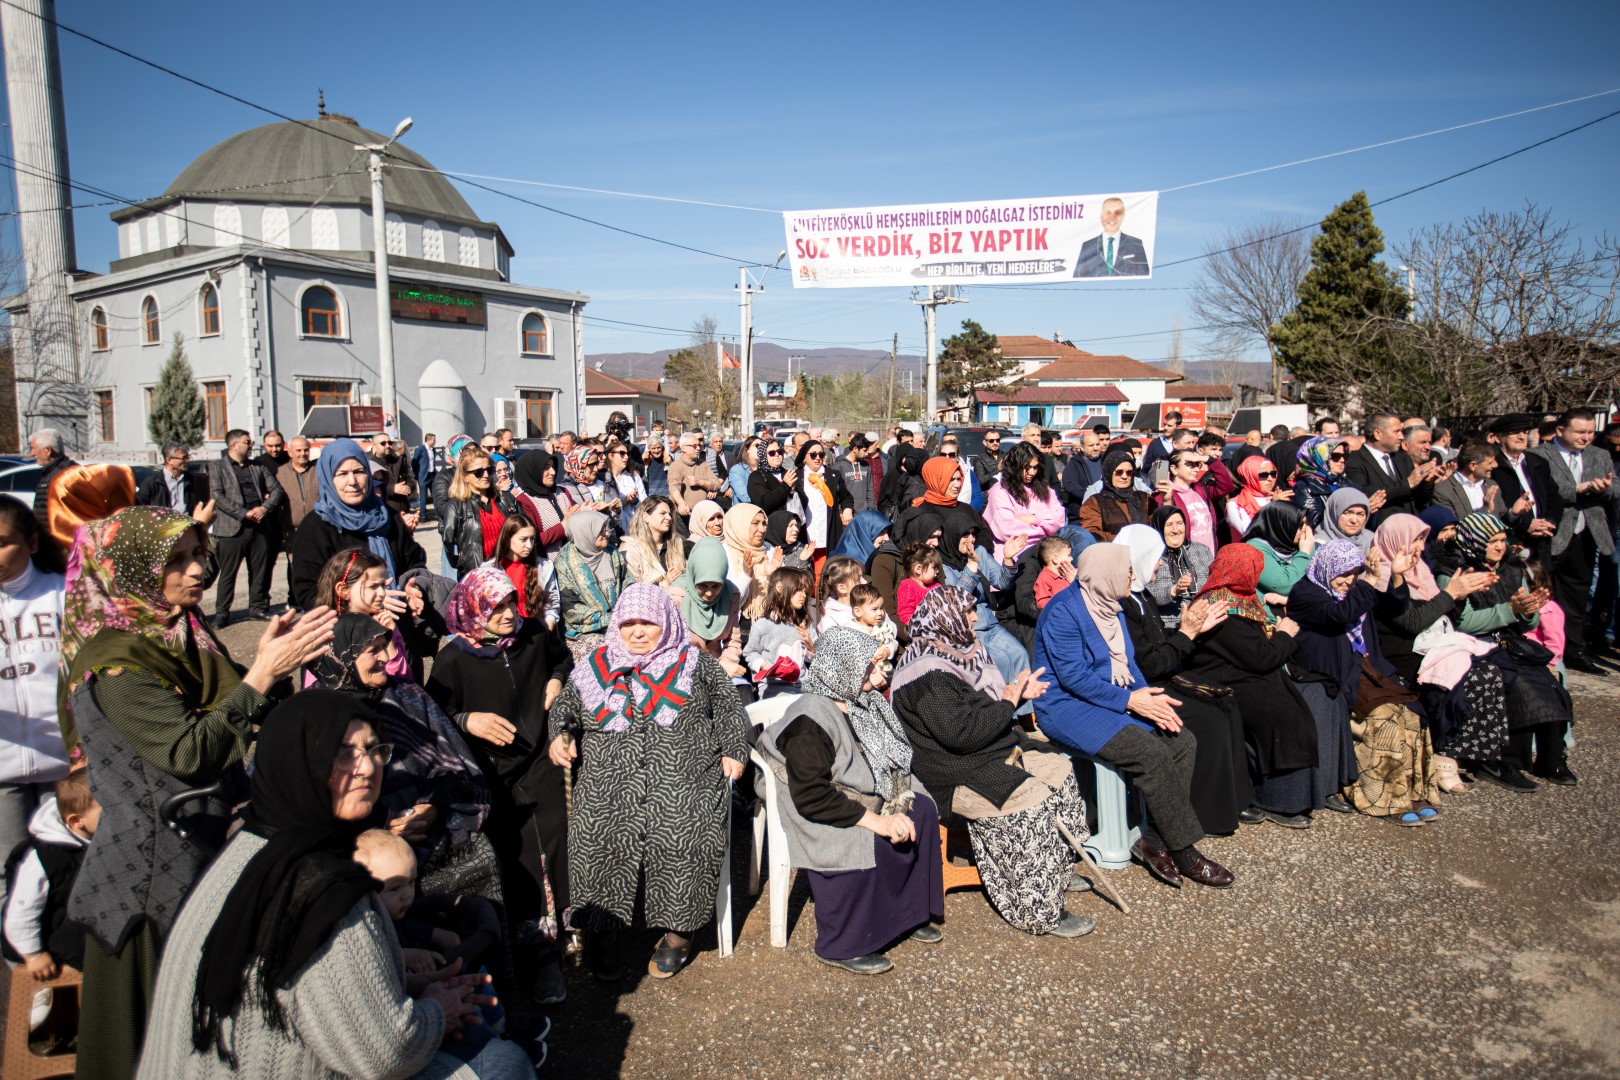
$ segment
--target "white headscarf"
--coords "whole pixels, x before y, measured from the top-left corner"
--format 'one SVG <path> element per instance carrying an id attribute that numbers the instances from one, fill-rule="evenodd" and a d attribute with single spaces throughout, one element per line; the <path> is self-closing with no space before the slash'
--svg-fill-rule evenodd
<path id="1" fill-rule="evenodd" d="M 1144 524 L 1133 524 L 1123 527 L 1116 535 L 1113 543 L 1127 547 L 1131 554 L 1131 564 L 1134 575 L 1131 590 L 1138 593 L 1145 591 L 1166 548 L 1162 536 L 1153 526 Z"/>

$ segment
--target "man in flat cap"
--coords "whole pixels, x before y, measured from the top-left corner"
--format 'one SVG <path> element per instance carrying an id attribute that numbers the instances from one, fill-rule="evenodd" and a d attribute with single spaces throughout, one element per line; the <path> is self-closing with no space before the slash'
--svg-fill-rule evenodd
<path id="1" fill-rule="evenodd" d="M 1508 508 L 1505 518 L 1517 542 L 1524 544 L 1543 565 L 1548 565 L 1548 547 L 1562 513 L 1562 505 L 1545 459 L 1528 453 L 1530 432 L 1538 426 L 1537 419 L 1527 414 L 1519 413 L 1501 417 L 1487 428 L 1487 439 L 1498 445 L 1497 466 L 1492 475 Z"/>

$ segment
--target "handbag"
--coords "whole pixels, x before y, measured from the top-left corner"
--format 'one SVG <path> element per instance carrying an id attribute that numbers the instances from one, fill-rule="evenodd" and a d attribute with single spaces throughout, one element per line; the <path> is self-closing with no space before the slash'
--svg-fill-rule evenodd
<path id="1" fill-rule="evenodd" d="M 1498 636 L 1498 641 L 1514 661 L 1526 665 L 1544 667 L 1553 663 L 1555 659 L 1554 654 L 1544 645 L 1517 633 L 1505 632 Z"/>

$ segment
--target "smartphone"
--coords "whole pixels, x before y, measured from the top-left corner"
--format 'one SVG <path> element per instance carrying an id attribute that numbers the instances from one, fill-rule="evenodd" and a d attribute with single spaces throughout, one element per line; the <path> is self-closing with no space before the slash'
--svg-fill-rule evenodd
<path id="1" fill-rule="evenodd" d="M 1168 459 L 1161 458 L 1155 461 L 1151 469 L 1151 484 L 1154 488 L 1170 479 L 1170 465 Z"/>

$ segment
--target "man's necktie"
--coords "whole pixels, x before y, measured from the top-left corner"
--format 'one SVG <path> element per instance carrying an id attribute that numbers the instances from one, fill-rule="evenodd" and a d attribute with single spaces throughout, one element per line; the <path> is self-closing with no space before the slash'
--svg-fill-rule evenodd
<path id="1" fill-rule="evenodd" d="M 1115 238 L 1109 237 L 1107 241 L 1106 258 L 1105 258 L 1108 274 L 1112 275 L 1114 273 L 1115 251 Z"/>

